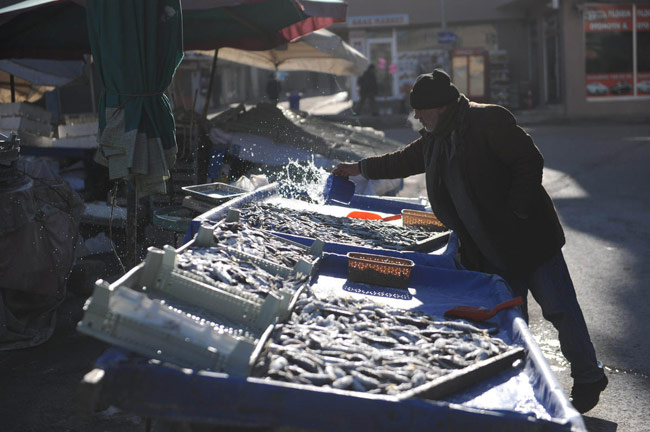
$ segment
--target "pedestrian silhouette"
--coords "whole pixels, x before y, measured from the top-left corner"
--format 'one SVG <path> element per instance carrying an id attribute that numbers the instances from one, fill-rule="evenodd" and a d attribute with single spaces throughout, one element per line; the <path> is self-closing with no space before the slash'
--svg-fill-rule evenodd
<path id="1" fill-rule="evenodd" d="M 281 89 L 281 84 L 275 77 L 275 73 L 270 73 L 266 87 L 267 95 L 271 102 L 275 104 L 278 102 Z"/>
<path id="2" fill-rule="evenodd" d="M 364 105 L 368 102 L 372 115 L 377 115 L 375 99 L 377 92 L 377 81 L 375 73 L 375 67 L 371 63 L 361 76 L 358 81 L 360 98 L 354 110 L 355 114 L 361 114 Z"/>

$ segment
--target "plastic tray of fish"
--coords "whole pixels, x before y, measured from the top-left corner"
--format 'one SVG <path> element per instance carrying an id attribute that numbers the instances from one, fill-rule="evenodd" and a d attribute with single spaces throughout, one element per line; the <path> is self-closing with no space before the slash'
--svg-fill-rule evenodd
<path id="1" fill-rule="evenodd" d="M 280 206 L 263 203 L 253 203 L 239 209 L 241 222 L 245 225 L 266 230 L 312 238 L 317 238 L 323 241 L 351 244 L 374 248 L 378 247 L 395 250 L 423 250 L 432 240 L 436 240 L 442 234 L 388 224 L 378 221 L 338 217 L 310 211 L 289 209 Z"/>
<path id="2" fill-rule="evenodd" d="M 251 261 L 273 274 L 288 277 L 293 274 L 302 273 L 313 276 L 317 270 L 323 251 L 324 243 L 316 239 L 310 247 L 278 236 L 266 231 L 247 227 L 236 221 L 221 221 L 213 227 L 202 225 L 189 248 L 207 248 L 216 247 L 222 249 L 226 253 L 237 256 L 239 259 Z"/>
<path id="3" fill-rule="evenodd" d="M 85 304 L 83 320 L 77 325 L 80 332 L 147 357 L 194 369 L 224 372 L 234 375 L 247 376 L 250 370 L 272 330 L 275 320 L 260 332 L 254 332 L 217 320 L 200 305 L 188 303 L 175 303 L 173 298 L 161 298 L 141 284 L 147 277 L 144 262 L 112 284 L 99 280 L 92 295 Z"/>
<path id="4" fill-rule="evenodd" d="M 308 283 L 310 274 L 308 271 L 302 273 L 297 266 L 292 270 L 261 258 L 228 247 L 218 246 L 206 248 L 186 248 L 183 253 L 178 255 L 178 269 L 192 273 L 217 286 L 224 284 L 245 293 L 253 293 L 264 299 L 268 294 L 286 290 L 293 292 L 302 284 Z"/>
<path id="5" fill-rule="evenodd" d="M 215 183 L 187 186 L 182 187 L 181 189 L 190 195 L 200 200 L 214 204 L 220 204 L 237 197 L 243 195 L 248 192 L 247 190 L 234 186 L 223 183 L 215 182 Z"/>
<path id="6" fill-rule="evenodd" d="M 298 300 L 288 321 L 277 324 L 253 367 L 251 375 L 284 382 L 376 394 L 405 395 L 409 397 L 438 398 L 473 384 L 478 380 L 513 366 L 516 360 L 523 356 L 523 348 L 509 345 L 484 330 L 461 321 L 441 321 L 423 313 L 392 308 L 367 300 L 353 300 L 344 298 L 316 299 L 307 287 Z"/>
<path id="7" fill-rule="evenodd" d="M 148 294 L 171 300 L 178 304 L 199 306 L 203 314 L 208 314 L 214 321 L 227 322 L 232 326 L 245 329 L 257 335 L 261 334 L 276 318 L 285 319 L 289 312 L 290 305 L 302 286 L 309 284 L 309 275 L 301 272 L 285 277 L 274 275 L 248 261 L 206 249 L 193 250 L 187 245 L 177 250 L 170 246 L 164 246 L 162 250 L 150 246 L 143 265 L 143 270 L 138 283 Z M 224 282 L 219 278 L 230 278 L 232 284 Z M 217 258 L 213 261 L 213 252 Z"/>

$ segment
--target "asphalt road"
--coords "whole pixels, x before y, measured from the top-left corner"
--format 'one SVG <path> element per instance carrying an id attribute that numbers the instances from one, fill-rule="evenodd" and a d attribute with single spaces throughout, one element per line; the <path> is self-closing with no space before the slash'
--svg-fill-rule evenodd
<path id="1" fill-rule="evenodd" d="M 536 124 L 524 125 L 545 157 L 544 185 L 553 199 L 565 231 L 567 242 L 563 250 L 590 333 L 600 361 L 604 364 L 609 378 L 609 384 L 598 406 L 583 417 L 589 432 L 644 432 L 650 430 L 650 319 L 650 177 L 650 123 L 579 122 L 572 124 Z M 572 381 L 568 364 L 560 352 L 556 333 L 551 324 L 544 319 L 535 301 L 529 297 L 530 328 L 565 392 L 570 393 Z M 422 178 L 413 178 L 406 182 L 403 196 L 423 195 Z M 386 130 L 389 137 L 407 142 L 417 135 L 413 131 L 402 129 Z"/>
<path id="2" fill-rule="evenodd" d="M 611 382 L 597 407 L 585 416 L 585 422 L 590 432 L 640 432 L 650 430 L 650 346 L 648 342 L 650 299 L 646 292 L 650 284 L 650 170 L 650 124 L 606 124 L 595 122 L 569 125 L 531 125 L 527 128 L 544 154 L 546 162 L 544 182 L 553 198 L 566 231 L 567 241 L 564 251 L 597 353 L 606 367 Z M 128 432 L 145 430 L 145 424 L 139 417 L 109 409 L 90 416 L 81 415 L 79 409 L 78 383 L 107 345 L 77 333 L 73 328 L 81 316 L 83 298 L 71 296 L 60 309 L 56 333 L 49 342 L 31 349 L 0 353 L 0 431 L 55 431 Z M 531 330 L 567 394 L 572 384 L 567 365 L 561 354 L 554 329 L 542 317 L 534 301 L 529 301 L 531 314 Z M 418 196 L 423 192 L 421 178 L 415 177 L 406 181 L 403 195 Z M 405 129 L 390 129 L 385 132 L 390 137 L 407 143 L 416 133 Z"/>
<path id="3" fill-rule="evenodd" d="M 650 275 L 650 124 L 613 125 L 585 124 L 578 126 L 537 126 L 529 129 L 546 158 L 544 182 L 556 205 L 566 232 L 567 241 L 564 252 L 599 360 L 605 365 L 610 381 L 609 387 L 602 395 L 600 404 L 585 416 L 585 422 L 590 431 L 631 432 L 650 430 L 650 343 L 649 298 Z M 559 353 L 554 331 L 537 310 L 531 322 L 531 328 L 563 387 L 569 392 L 572 383 L 566 363 Z"/>

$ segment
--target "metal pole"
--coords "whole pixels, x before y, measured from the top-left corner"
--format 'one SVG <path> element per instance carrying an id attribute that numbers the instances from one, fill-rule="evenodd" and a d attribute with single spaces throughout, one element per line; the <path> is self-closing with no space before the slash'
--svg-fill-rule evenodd
<path id="1" fill-rule="evenodd" d="M 135 266 L 138 254 L 137 252 L 138 246 L 137 237 L 138 239 L 138 208 L 137 195 L 135 185 L 133 185 L 129 182 L 127 182 L 127 214 L 126 237 L 126 265 L 128 270 Z"/>
<path id="2" fill-rule="evenodd" d="M 446 26 L 445 9 L 445 0 L 440 0 L 441 21 L 441 29 L 442 31 L 446 30 Z"/>
<path id="3" fill-rule="evenodd" d="M 206 95 L 206 97 L 203 109 L 203 118 L 207 118 L 209 107 L 210 100 L 213 87 L 216 70 L 218 53 L 218 49 L 215 49 L 214 51 L 211 68 L 209 83 Z"/>
<path id="4" fill-rule="evenodd" d="M 94 75 L 93 71 L 92 56 L 91 58 L 91 62 L 87 63 L 86 68 L 87 74 L 89 81 L 90 92 L 92 109 L 93 114 L 97 114 L 97 105 L 95 96 Z"/>
<path id="5" fill-rule="evenodd" d="M 15 101 L 15 86 L 14 75 L 12 74 L 9 75 L 10 81 L 11 98 L 11 102 L 14 103 Z"/>

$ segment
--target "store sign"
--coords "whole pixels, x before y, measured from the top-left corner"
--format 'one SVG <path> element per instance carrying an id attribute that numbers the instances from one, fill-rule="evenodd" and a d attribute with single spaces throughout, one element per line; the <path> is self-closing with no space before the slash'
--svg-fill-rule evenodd
<path id="1" fill-rule="evenodd" d="M 633 10 L 632 6 L 590 5 L 585 11 L 584 19 L 586 32 L 611 32 L 632 31 L 633 27 Z"/>
<path id="2" fill-rule="evenodd" d="M 438 43 L 441 44 L 449 44 L 453 43 L 458 40 L 458 35 L 451 31 L 441 31 L 437 33 L 438 39 Z"/>
<path id="3" fill-rule="evenodd" d="M 408 14 L 391 14 L 389 15 L 361 16 L 348 16 L 347 23 L 348 27 L 370 27 L 393 26 L 409 25 L 409 18 Z"/>
<path id="4" fill-rule="evenodd" d="M 650 31 L 650 6 L 637 6 L 636 11 L 637 31 L 646 31 L 644 32 Z"/>
<path id="5" fill-rule="evenodd" d="M 481 55 L 485 52 L 484 49 L 480 48 L 459 48 L 461 49 L 457 49 L 453 50 L 453 55 L 456 56 L 464 56 Z"/>

